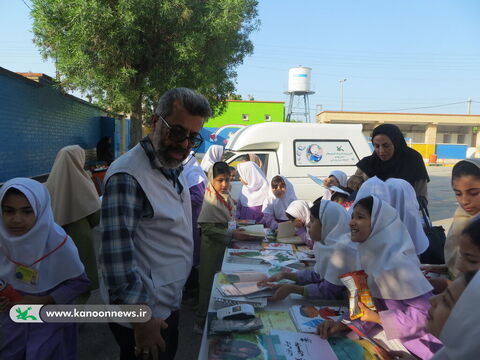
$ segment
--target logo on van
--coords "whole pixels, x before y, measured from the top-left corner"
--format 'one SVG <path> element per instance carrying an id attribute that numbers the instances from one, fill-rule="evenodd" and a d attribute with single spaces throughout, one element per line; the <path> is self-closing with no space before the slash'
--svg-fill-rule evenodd
<path id="1" fill-rule="evenodd" d="M 340 151 L 338 152 L 342 151 L 343 153 L 344 150 L 341 144 L 340 146 L 336 146 L 337 151 Z"/>

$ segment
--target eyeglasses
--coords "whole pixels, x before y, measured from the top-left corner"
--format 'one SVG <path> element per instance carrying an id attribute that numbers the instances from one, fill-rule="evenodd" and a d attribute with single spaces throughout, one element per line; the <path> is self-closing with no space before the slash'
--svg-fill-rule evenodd
<path id="1" fill-rule="evenodd" d="M 177 143 L 181 143 L 187 139 L 192 148 L 196 148 L 200 147 L 204 140 L 199 133 L 192 133 L 187 136 L 188 131 L 181 126 L 177 125 L 170 125 L 162 116 L 158 115 L 158 116 L 163 122 L 169 130 L 169 136 L 171 140 Z"/>

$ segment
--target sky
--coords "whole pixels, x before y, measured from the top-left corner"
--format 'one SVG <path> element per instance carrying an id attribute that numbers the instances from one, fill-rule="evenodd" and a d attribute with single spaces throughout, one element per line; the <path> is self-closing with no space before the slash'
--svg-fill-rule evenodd
<path id="1" fill-rule="evenodd" d="M 285 101 L 287 106 L 289 96 L 284 94 L 288 86 L 288 68 L 302 65 L 312 68 L 311 87 L 315 93 L 309 97 L 311 118 L 320 110 L 339 111 L 341 102 L 340 79 L 347 79 L 343 84 L 343 110 L 348 111 L 433 113 L 467 114 L 467 100 L 471 98 L 471 114 L 480 114 L 480 0 L 470 0 L 259 0 L 260 29 L 250 35 L 255 49 L 237 69 L 237 92 L 245 99 L 250 95 L 261 101 Z M 0 0 L 0 66 L 12 71 L 28 71 L 44 73 L 53 77 L 56 70 L 51 61 L 43 61 L 32 41 L 31 24 L 27 0 Z M 298 97 L 292 105 L 300 111 L 300 102 Z"/>

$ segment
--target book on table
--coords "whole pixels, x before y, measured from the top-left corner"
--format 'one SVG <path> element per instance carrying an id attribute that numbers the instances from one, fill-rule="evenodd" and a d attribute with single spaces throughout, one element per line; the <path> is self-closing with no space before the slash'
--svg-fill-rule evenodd
<path id="1" fill-rule="evenodd" d="M 345 309 L 326 306 L 316 306 L 308 304 L 304 305 L 294 305 L 290 307 L 289 311 L 292 318 L 298 331 L 308 333 L 315 333 L 318 325 L 328 319 L 331 319 L 339 322 L 342 316 L 347 310 Z"/>
<path id="2" fill-rule="evenodd" d="M 227 297 L 236 296 L 248 296 L 248 295 L 260 292 L 269 288 L 264 286 L 262 287 L 256 284 L 261 281 L 267 280 L 267 274 L 261 272 L 251 271 L 237 271 L 239 272 L 227 273 L 219 273 L 218 278 L 219 288 L 223 295 Z"/>
<path id="3" fill-rule="evenodd" d="M 282 222 L 278 224 L 277 234 L 276 241 L 281 243 L 294 244 L 301 244 L 304 242 L 303 241 L 299 236 L 295 235 L 296 229 L 290 221 L 285 221 L 287 222 Z"/>
<path id="4" fill-rule="evenodd" d="M 257 224 L 255 225 L 244 225 L 246 226 L 241 225 L 240 224 L 238 228 L 243 231 L 244 234 L 260 238 L 265 238 L 265 230 L 263 225 L 261 224 Z"/>

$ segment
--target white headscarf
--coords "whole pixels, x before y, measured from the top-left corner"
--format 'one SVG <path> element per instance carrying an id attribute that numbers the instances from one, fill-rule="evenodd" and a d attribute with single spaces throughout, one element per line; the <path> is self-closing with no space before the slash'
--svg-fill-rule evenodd
<path id="1" fill-rule="evenodd" d="M 361 268 L 368 274 L 368 282 L 372 295 L 377 298 L 397 300 L 402 300 L 414 298 L 423 295 L 432 290 L 432 287 L 421 271 L 419 261 L 412 241 L 406 228 L 400 219 L 397 211 L 387 203 L 373 196 L 373 206 L 371 218 L 371 233 L 366 241 L 358 244 L 358 248 Z"/>
<path id="2" fill-rule="evenodd" d="M 84 218 L 98 211 L 101 207 L 101 202 L 92 179 L 84 169 L 85 159 L 85 153 L 84 149 L 77 145 L 70 145 L 59 150 L 48 178 L 45 184 L 50 194 L 52 206 L 55 222 L 60 225 L 64 225 L 69 224 Z"/>
<path id="3" fill-rule="evenodd" d="M 310 222 L 310 209 L 313 205 L 312 203 L 304 200 L 296 200 L 291 203 L 290 204 L 286 210 L 286 213 L 297 219 L 299 219 L 303 221 L 305 225 L 306 228 Z"/>
<path id="4" fill-rule="evenodd" d="M 350 240 L 349 218 L 347 213 L 342 206 L 334 202 L 327 200 L 321 200 L 318 217 L 321 224 L 321 240 L 315 242 L 314 249 L 316 262 L 314 266 L 315 272 L 331 283 L 342 286 L 342 282 L 338 279 L 338 276 L 347 272 L 358 269 L 357 251 Z"/>
<path id="5" fill-rule="evenodd" d="M 201 167 L 205 173 L 208 173 L 209 169 L 217 162 L 222 161 L 222 157 L 224 152 L 224 150 L 223 146 L 219 145 L 211 145 L 208 149 L 203 158 L 201 163 Z"/>
<path id="6" fill-rule="evenodd" d="M 286 187 L 286 191 L 283 197 L 277 198 L 273 193 L 271 186 L 270 185 L 269 191 L 269 195 L 267 199 L 263 202 L 262 212 L 266 214 L 271 214 L 278 220 L 289 220 L 286 216 L 285 212 L 291 202 L 297 200 L 293 185 L 286 177 L 279 175 L 285 183 Z"/>
<path id="7" fill-rule="evenodd" d="M 239 163 L 237 166 L 238 175 L 248 184 L 242 186 L 241 194 L 239 200 L 243 206 L 247 207 L 262 206 L 268 195 L 269 185 L 261 169 L 252 161 Z"/>
<path id="8" fill-rule="evenodd" d="M 0 262 L 0 279 L 4 279 L 16 289 L 22 291 L 33 294 L 48 291 L 66 280 L 80 276 L 84 271 L 84 267 L 80 260 L 77 249 L 71 238 L 67 236 L 63 228 L 54 222 L 48 190 L 44 185 L 34 180 L 23 178 L 15 178 L 6 182 L 0 189 L 0 204 L 9 188 L 14 188 L 22 192 L 31 204 L 36 217 L 35 225 L 25 234 L 20 236 L 12 236 L 5 227 L 2 213 L 0 213 Z M 25 283 L 15 277 L 16 267 L 7 257 L 20 264 L 26 265 L 38 272 L 37 284 L 33 285 Z M 65 241 L 64 244 L 44 259 L 34 265 L 30 265 L 56 248 Z"/>
<path id="9" fill-rule="evenodd" d="M 188 157 L 183 161 L 182 166 L 183 164 L 183 169 L 182 173 L 183 173 L 185 177 L 187 182 L 187 186 L 190 188 L 203 182 L 207 185 L 208 179 L 198 162 L 194 155 L 193 150 Z"/>
<path id="10" fill-rule="evenodd" d="M 390 192 L 390 204 L 396 209 L 399 214 L 400 218 L 406 227 L 410 235 L 415 247 L 417 255 L 421 254 L 426 251 L 429 245 L 429 241 L 424 231 L 420 220 L 419 207 L 415 191 L 409 182 L 402 179 L 390 178 L 385 180 Z"/>
<path id="11" fill-rule="evenodd" d="M 360 199 L 370 196 L 376 196 L 381 200 L 387 202 L 389 205 L 391 202 L 389 189 L 386 183 L 377 177 L 375 176 L 370 178 L 362 184 L 356 196 L 355 200 L 350 209 L 350 213 L 353 208 Z"/>
<path id="12" fill-rule="evenodd" d="M 480 351 L 480 325 L 480 313 L 477 306 L 480 302 L 480 272 L 477 272 L 465 289 L 454 306 L 440 334 L 440 339 L 443 343 L 444 347 L 439 350 L 433 357 L 432 360 L 448 360 L 471 359 L 478 359 Z"/>
<path id="13" fill-rule="evenodd" d="M 330 173 L 328 177 L 333 176 L 336 178 L 341 186 L 346 187 L 347 181 L 347 174 L 342 171 L 339 170 L 335 170 L 331 172 Z M 326 189 L 325 193 L 322 198 L 324 200 L 330 200 L 333 194 L 332 190 Z"/>

